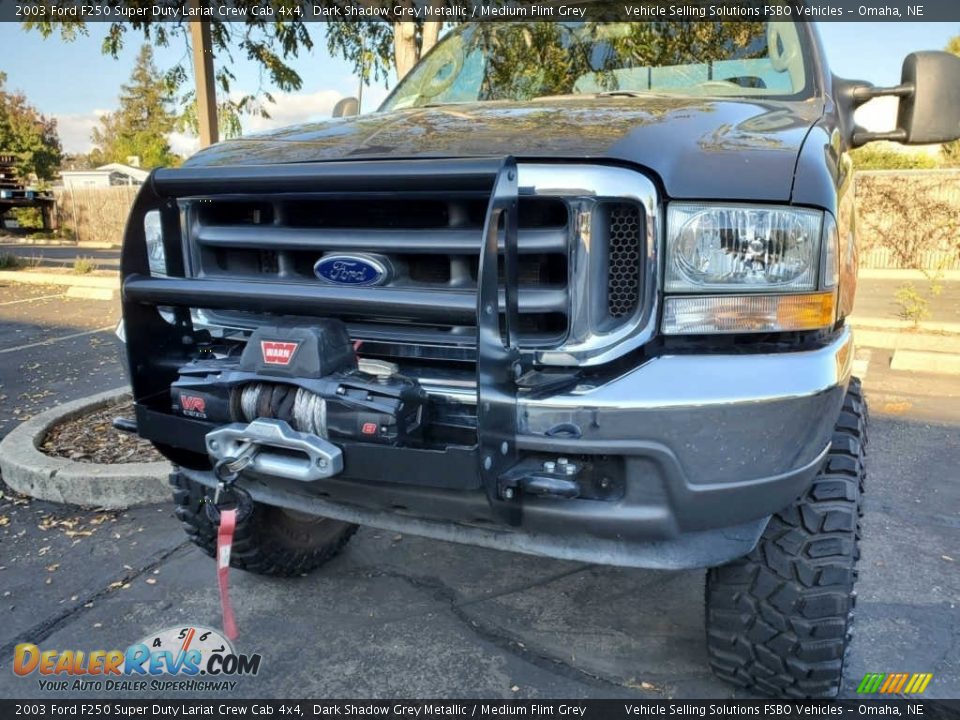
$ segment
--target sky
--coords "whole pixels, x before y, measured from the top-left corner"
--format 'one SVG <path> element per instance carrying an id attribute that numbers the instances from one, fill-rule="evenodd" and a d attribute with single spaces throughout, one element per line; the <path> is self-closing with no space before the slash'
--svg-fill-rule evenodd
<path id="1" fill-rule="evenodd" d="M 101 54 L 100 46 L 108 24 L 89 24 L 89 35 L 68 43 L 55 36 L 45 39 L 35 31 L 25 32 L 18 23 L 4 22 L 0 24 L 0 71 L 7 74 L 7 88 L 23 91 L 41 113 L 57 118 L 64 150 L 73 154 L 90 150 L 90 132 L 101 114 L 116 109 L 121 84 L 127 81 L 142 38 L 132 30 L 118 59 Z M 870 81 L 877 85 L 898 83 L 902 60 L 911 50 L 942 49 L 952 36 L 960 34 L 960 23 L 874 23 L 832 22 L 818 24 L 832 71 L 841 76 Z M 333 105 L 342 97 L 357 94 L 358 83 L 349 66 L 340 59 L 329 56 L 323 34 L 323 23 L 310 24 L 315 49 L 289 61 L 303 79 L 303 88 L 295 93 L 282 93 L 262 84 L 257 65 L 234 53 L 235 91 L 254 92 L 261 88 L 271 91 L 277 103 L 270 108 L 271 119 L 248 117 L 243 120 L 245 133 L 330 117 Z M 875 130 L 893 118 L 896 102 L 877 103 L 857 115 L 861 123 Z M 158 66 L 165 69 L 186 58 L 190 63 L 187 49 L 182 43 L 155 51 Z M 382 82 L 364 89 L 363 112 L 375 110 L 388 91 Z M 196 138 L 177 134 L 170 139 L 174 150 L 187 155 L 196 148 Z"/>

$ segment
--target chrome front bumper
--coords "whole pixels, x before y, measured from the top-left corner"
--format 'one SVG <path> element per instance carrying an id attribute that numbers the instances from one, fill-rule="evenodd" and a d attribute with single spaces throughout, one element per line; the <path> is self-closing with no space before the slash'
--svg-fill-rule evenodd
<path id="1" fill-rule="evenodd" d="M 660 356 L 605 384 L 539 399 L 519 399 L 517 440 L 520 451 L 580 456 L 601 455 L 623 457 L 626 482 L 625 496 L 616 501 L 524 497 L 521 522 L 513 527 L 496 523 L 483 493 L 389 483 L 344 475 L 312 484 L 294 483 L 277 478 L 242 478 L 240 482 L 255 500 L 381 528 L 469 544 L 589 562 L 655 568 L 680 568 L 718 565 L 751 551 L 770 517 L 804 492 L 824 460 L 851 373 L 854 341 L 849 329 L 842 329 L 833 341 L 817 350 L 770 354 Z M 579 427 L 581 437 L 550 437 L 550 431 L 561 425 Z M 184 470 L 194 480 L 211 486 L 212 474 Z M 447 396 L 468 390 L 447 387 Z"/>

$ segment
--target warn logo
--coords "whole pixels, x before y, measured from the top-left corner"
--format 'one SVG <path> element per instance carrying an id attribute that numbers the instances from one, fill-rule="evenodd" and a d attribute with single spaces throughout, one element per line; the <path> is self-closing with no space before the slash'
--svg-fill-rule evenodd
<path id="1" fill-rule="evenodd" d="M 187 412 L 205 413 L 205 401 L 204 397 L 181 394 L 180 399 L 181 408 Z"/>
<path id="2" fill-rule="evenodd" d="M 201 419 L 206 419 L 206 400 L 201 396 L 197 396 L 181 393 L 179 396 L 181 410 L 184 415 L 189 417 L 193 417 Z"/>
<path id="3" fill-rule="evenodd" d="M 293 356 L 299 345 L 297 342 L 261 341 L 261 350 L 264 364 L 285 366 L 289 365 Z"/>

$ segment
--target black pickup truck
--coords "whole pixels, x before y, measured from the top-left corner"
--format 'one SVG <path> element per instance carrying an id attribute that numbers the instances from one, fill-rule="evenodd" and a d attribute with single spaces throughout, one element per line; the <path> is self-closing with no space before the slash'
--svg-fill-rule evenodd
<path id="1" fill-rule="evenodd" d="M 227 141 L 200 151 L 181 168 L 155 171 L 140 193 L 127 226 L 122 259 L 124 319 L 138 430 L 177 466 L 172 478 L 178 515 L 194 543 L 214 555 L 218 508 L 233 503 L 242 514 L 231 563 L 252 572 L 293 576 L 320 566 L 342 548 L 359 524 L 457 542 L 579 561 L 649 568 L 708 568 L 706 615 L 708 659 L 718 676 L 768 695 L 829 696 L 838 693 L 854 607 L 867 417 L 860 381 L 852 377 L 853 336 L 845 321 L 853 303 L 858 268 L 850 148 L 878 139 L 920 144 L 960 137 L 960 58 L 931 51 L 908 56 L 900 86 L 881 88 L 832 76 L 813 24 L 787 21 L 720 23 L 468 23 L 451 32 L 402 80 L 377 112 Z M 898 127 L 886 133 L 869 133 L 852 121 L 855 107 L 881 94 L 900 97 Z"/>

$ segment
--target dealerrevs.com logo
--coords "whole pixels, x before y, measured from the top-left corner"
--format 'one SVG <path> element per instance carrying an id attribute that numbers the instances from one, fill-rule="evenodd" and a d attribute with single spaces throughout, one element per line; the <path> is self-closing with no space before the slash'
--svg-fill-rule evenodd
<path id="1" fill-rule="evenodd" d="M 169 628 L 148 636 L 122 650 L 69 650 L 42 649 L 31 643 L 18 644 L 14 650 L 13 672 L 19 676 L 36 678 L 41 691 L 98 691 L 131 692 L 180 690 L 185 691 L 233 691 L 237 684 L 235 677 L 257 675 L 262 659 L 260 654 L 237 654 L 228 639 L 216 630 L 199 626 Z"/>

